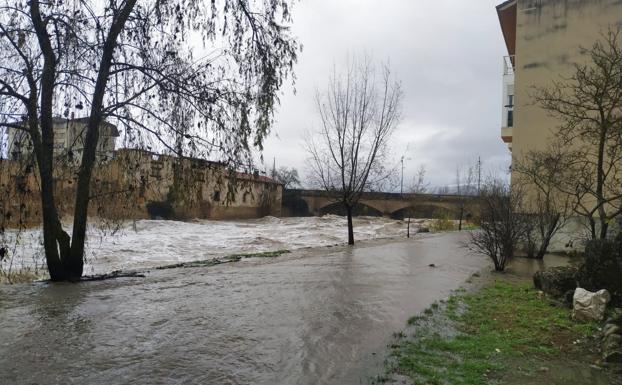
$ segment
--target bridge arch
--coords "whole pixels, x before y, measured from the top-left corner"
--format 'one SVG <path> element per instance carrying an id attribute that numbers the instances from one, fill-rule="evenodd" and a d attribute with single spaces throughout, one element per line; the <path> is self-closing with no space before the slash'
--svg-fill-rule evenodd
<path id="1" fill-rule="evenodd" d="M 391 213 L 391 218 L 396 219 L 404 219 L 409 216 L 412 218 L 441 218 L 448 217 L 453 219 L 457 219 L 459 214 L 454 207 L 447 207 L 446 205 L 430 203 L 423 204 L 417 204 L 406 206 Z"/>
<path id="2" fill-rule="evenodd" d="M 353 209 L 353 216 L 383 216 L 383 213 L 378 209 L 366 204 L 363 202 L 358 202 Z M 341 202 L 333 202 L 319 208 L 318 212 L 320 216 L 330 214 L 344 216 L 347 214 L 345 207 Z"/>

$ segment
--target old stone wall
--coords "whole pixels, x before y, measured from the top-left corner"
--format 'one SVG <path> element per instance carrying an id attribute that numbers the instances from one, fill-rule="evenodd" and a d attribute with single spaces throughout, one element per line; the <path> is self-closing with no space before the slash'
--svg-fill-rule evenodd
<path id="1" fill-rule="evenodd" d="M 90 215 L 109 219 L 140 219 L 144 218 L 189 219 L 195 218 L 228 219 L 255 218 L 267 215 L 281 216 L 282 185 L 262 176 L 239 173 L 232 174 L 221 164 L 193 158 L 178 158 L 140 150 L 124 149 L 116 152 L 113 160 L 98 165 L 94 171 L 91 188 Z M 41 223 L 40 185 L 36 165 L 21 161 L 0 160 L 0 222 L 5 226 L 15 226 L 20 224 L 31 226 Z M 66 165 L 56 165 L 55 170 L 55 191 L 59 212 L 64 216 L 72 216 L 77 176 L 77 168 Z"/>

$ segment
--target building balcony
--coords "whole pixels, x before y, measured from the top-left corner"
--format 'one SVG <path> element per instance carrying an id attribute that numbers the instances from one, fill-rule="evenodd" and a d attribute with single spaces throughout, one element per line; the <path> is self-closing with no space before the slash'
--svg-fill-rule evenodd
<path id="1" fill-rule="evenodd" d="M 515 65 L 515 55 L 511 55 L 509 56 L 505 56 L 503 60 L 503 72 L 504 76 L 509 75 L 514 75 Z"/>
<path id="2" fill-rule="evenodd" d="M 503 103 L 501 127 L 501 138 L 507 145 L 511 151 L 514 122 L 514 96 L 515 92 L 514 87 L 514 79 L 515 57 L 514 55 L 504 57 L 503 64 Z"/>
<path id="3" fill-rule="evenodd" d="M 507 145 L 511 152 L 512 147 L 513 129 L 513 127 L 502 127 L 501 130 L 501 138 Z"/>

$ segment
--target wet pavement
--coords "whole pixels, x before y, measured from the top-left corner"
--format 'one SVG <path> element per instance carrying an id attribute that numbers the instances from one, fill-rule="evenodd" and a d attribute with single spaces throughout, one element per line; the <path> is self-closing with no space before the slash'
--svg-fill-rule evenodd
<path id="1" fill-rule="evenodd" d="M 402 329 L 410 316 L 425 309 L 433 302 L 446 297 L 472 274 L 488 264 L 484 257 L 468 254 L 462 245 L 466 234 L 448 233 L 422 236 L 413 240 L 361 242 L 355 247 L 344 246 L 303 250 L 274 259 L 253 258 L 236 263 L 206 268 L 192 268 L 151 271 L 146 278 L 113 280 L 76 284 L 40 284 L 0 286 L 0 384 L 350 384 L 365 383 L 382 369 L 382 361 L 393 332 Z"/>

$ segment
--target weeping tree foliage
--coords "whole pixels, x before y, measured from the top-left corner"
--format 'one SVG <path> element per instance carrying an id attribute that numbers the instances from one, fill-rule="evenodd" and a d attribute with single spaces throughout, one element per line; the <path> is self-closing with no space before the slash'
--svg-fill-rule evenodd
<path id="1" fill-rule="evenodd" d="M 391 173 L 386 166 L 389 157 L 388 142 L 395 128 L 399 122 L 402 93 L 400 82 L 393 79 L 388 66 L 383 66 L 379 78 L 376 78 L 376 70 L 368 58 L 353 60 L 344 73 L 333 72 L 326 91 L 317 93 L 316 98 L 317 107 L 321 122 L 321 130 L 307 139 L 307 150 L 310 156 L 309 164 L 312 179 L 332 196 L 334 200 L 344 206 L 347 214 L 348 228 L 348 244 L 354 244 L 352 213 L 363 192 L 386 180 Z"/>
<path id="2" fill-rule="evenodd" d="M 92 177 L 101 125 L 106 120 L 120 127 L 125 144 L 160 148 L 179 153 L 181 147 L 190 148 L 196 156 L 216 156 L 231 165 L 248 164 L 251 150 L 260 149 L 271 125 L 280 87 L 292 69 L 299 47 L 289 31 L 290 16 L 288 0 L 107 0 L 72 0 L 28 1 L 0 0 L 0 127 L 25 133 L 32 146 L 33 159 L 40 182 L 45 257 L 51 280 L 77 280 L 83 274 L 85 235 Z M 54 150 L 54 117 L 84 116 L 88 118 L 83 135 L 83 150 L 77 162 L 75 203 L 71 233 L 61 225 L 54 188 L 54 172 L 59 163 Z M 182 128 L 170 117 L 181 110 L 186 111 Z"/>
<path id="3" fill-rule="evenodd" d="M 592 239 L 603 239 L 607 237 L 610 224 L 622 213 L 622 39 L 620 29 L 609 29 L 586 53 L 589 58 L 588 64 L 575 65 L 573 74 L 567 79 L 554 82 L 551 87 L 538 89 L 535 95 L 537 103 L 561 123 L 554 135 L 550 151 L 563 162 L 559 183 L 555 186 L 559 191 L 571 197 L 573 210 L 575 214 L 585 219 L 589 227 L 589 234 Z"/>
<path id="4" fill-rule="evenodd" d="M 271 177 L 275 179 L 282 184 L 285 189 L 289 189 L 297 187 L 301 185 L 299 174 L 297 169 L 293 167 L 289 167 L 283 166 L 272 170 Z"/>

